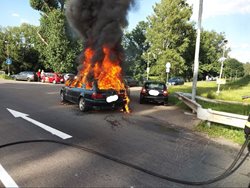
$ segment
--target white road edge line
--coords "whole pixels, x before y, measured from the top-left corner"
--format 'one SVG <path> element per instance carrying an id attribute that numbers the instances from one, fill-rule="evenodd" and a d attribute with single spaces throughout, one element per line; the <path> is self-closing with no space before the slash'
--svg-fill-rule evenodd
<path id="1" fill-rule="evenodd" d="M 18 186 L 15 182 L 3 167 L 0 163 L 0 179 L 2 183 L 3 183 L 5 187 L 18 188 Z"/>
<path id="2" fill-rule="evenodd" d="M 49 132 L 63 139 L 73 138 L 72 137 L 72 136 L 62 132 L 58 130 L 48 126 L 35 120 L 28 117 L 28 114 L 26 114 L 10 109 L 7 108 L 8 111 L 16 118 L 20 117 L 27 121 L 28 121 Z"/>

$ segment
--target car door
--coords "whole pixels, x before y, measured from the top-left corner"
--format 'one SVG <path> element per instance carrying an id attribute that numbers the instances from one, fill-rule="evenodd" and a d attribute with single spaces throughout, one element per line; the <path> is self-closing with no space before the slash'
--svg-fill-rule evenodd
<path id="1" fill-rule="evenodd" d="M 24 78 L 25 73 L 24 72 L 20 72 L 17 76 L 18 81 L 19 80 L 23 80 Z"/>
<path id="2" fill-rule="evenodd" d="M 78 103 L 78 100 L 82 92 L 84 92 L 85 88 L 85 86 L 83 83 L 82 87 L 75 87 L 71 89 L 71 94 L 72 100 L 74 103 Z M 78 85 L 77 83 L 76 86 Z"/>

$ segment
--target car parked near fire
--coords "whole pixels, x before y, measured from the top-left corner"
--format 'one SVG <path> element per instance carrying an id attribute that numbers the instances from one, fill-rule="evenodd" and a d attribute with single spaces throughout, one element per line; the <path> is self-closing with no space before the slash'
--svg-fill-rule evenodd
<path id="1" fill-rule="evenodd" d="M 47 72 L 47 73 L 45 72 L 43 76 L 41 78 L 41 82 L 47 82 L 56 84 L 59 83 L 64 83 L 64 79 L 62 74 L 54 73 Z"/>
<path id="2" fill-rule="evenodd" d="M 150 81 L 146 81 L 143 86 L 140 93 L 140 104 L 142 104 L 148 102 L 154 102 L 161 103 L 165 105 L 167 105 L 168 101 L 168 92 L 166 84 L 164 82 Z"/>
<path id="3" fill-rule="evenodd" d="M 183 85 L 184 83 L 184 79 L 181 77 L 172 77 L 174 78 L 170 78 L 168 81 L 168 84 L 171 85 Z"/>
<path id="4" fill-rule="evenodd" d="M 18 80 L 29 81 L 35 81 L 37 80 L 37 76 L 36 76 L 35 72 L 29 71 L 24 71 L 22 72 L 21 72 L 17 74 L 11 76 L 14 80 Z"/>
<path id="5" fill-rule="evenodd" d="M 74 79 L 76 75 L 72 73 L 64 73 L 63 75 L 65 83 L 68 79 L 72 79 L 73 80 Z"/>
<path id="6" fill-rule="evenodd" d="M 138 81 L 133 78 L 134 77 L 128 76 L 124 76 L 124 80 L 129 87 L 138 86 L 139 85 Z"/>
<path id="7" fill-rule="evenodd" d="M 67 101 L 73 103 L 78 104 L 80 111 L 86 111 L 92 109 L 121 109 L 125 110 L 125 107 L 127 103 L 125 90 L 117 91 L 112 89 L 108 89 L 102 90 L 98 88 L 97 82 L 93 82 L 93 86 L 91 89 L 87 89 L 85 84 L 79 83 L 77 83 L 72 86 L 63 86 L 60 92 L 60 96 L 61 102 Z"/>

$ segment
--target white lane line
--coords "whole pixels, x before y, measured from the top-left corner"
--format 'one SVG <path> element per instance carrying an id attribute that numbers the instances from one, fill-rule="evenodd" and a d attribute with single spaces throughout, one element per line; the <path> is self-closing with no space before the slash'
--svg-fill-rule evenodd
<path id="1" fill-rule="evenodd" d="M 33 119 L 28 117 L 29 115 L 10 109 L 7 108 L 8 111 L 16 118 L 20 117 L 26 120 L 27 121 L 28 121 L 51 133 L 54 135 L 55 135 L 63 139 L 67 139 L 72 137 L 72 136 L 62 132 L 49 126 L 48 126 Z"/>
<path id="2" fill-rule="evenodd" d="M 58 94 L 59 96 L 59 92 L 57 91 L 55 92 L 47 92 L 48 95 L 53 95 Z"/>
<path id="3" fill-rule="evenodd" d="M 18 188 L 18 186 L 15 182 L 3 167 L 0 163 L 0 179 L 3 184 L 5 187 Z"/>
<path id="4" fill-rule="evenodd" d="M 72 137 L 72 136 L 62 132 L 58 130 L 48 126 L 44 124 L 30 118 L 26 116 L 25 117 L 21 117 L 24 119 L 34 124 L 47 131 L 63 139 L 67 139 Z"/>

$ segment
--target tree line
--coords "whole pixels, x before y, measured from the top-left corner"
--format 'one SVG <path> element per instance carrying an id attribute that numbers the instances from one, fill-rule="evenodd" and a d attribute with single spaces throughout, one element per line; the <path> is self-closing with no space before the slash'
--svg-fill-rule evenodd
<path id="1" fill-rule="evenodd" d="M 139 80 L 143 80 L 146 76 L 146 72 L 147 66 L 150 67 L 150 76 L 162 81 L 166 79 L 165 65 L 167 62 L 171 63 L 170 76 L 182 76 L 187 80 L 191 80 L 193 75 L 193 69 L 195 48 L 196 34 L 195 23 L 190 20 L 192 13 L 192 7 L 186 3 L 186 0 L 163 0 L 155 4 L 153 14 L 148 17 L 146 21 L 139 22 L 137 26 L 131 31 L 124 30 L 123 44 L 125 55 L 123 66 L 124 74 L 133 76 Z M 12 27 L 0 28 L 0 69 L 7 72 L 8 68 L 5 62 L 8 57 L 12 59 L 11 69 L 11 73 L 16 73 L 25 70 L 31 70 L 36 71 L 40 69 L 57 72 L 77 72 L 77 59 L 83 48 L 83 43 L 72 30 L 67 21 L 65 14 L 65 4 L 66 0 L 30 0 L 30 6 L 41 13 L 40 26 L 35 26 L 27 24 L 23 24 L 17 27 Z M 214 31 L 207 31 L 203 29 L 201 35 L 200 63 L 199 72 L 199 79 L 204 79 L 207 75 L 215 77 L 218 76 L 221 64 L 218 60 L 222 57 L 223 49 L 221 42 L 226 38 L 224 33 L 218 33 Z M 235 59 L 227 58 L 223 72 L 225 77 L 240 77 L 250 74 L 250 63 L 244 64 Z M 226 49 L 226 56 L 231 49 Z"/>

